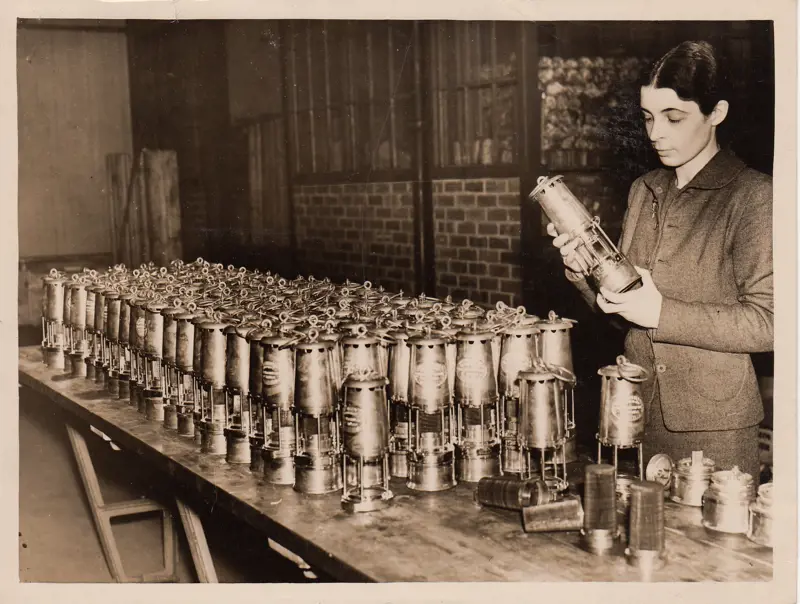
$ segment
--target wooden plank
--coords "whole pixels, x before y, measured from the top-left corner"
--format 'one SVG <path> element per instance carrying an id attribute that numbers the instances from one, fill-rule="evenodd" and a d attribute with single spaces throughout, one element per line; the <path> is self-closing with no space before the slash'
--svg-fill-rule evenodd
<path id="1" fill-rule="evenodd" d="M 161 266 L 165 266 L 172 260 L 182 257 L 181 242 L 181 215 L 178 184 L 178 162 L 176 152 L 168 150 L 143 150 L 145 203 L 143 204 L 147 218 L 149 255 L 148 259 Z"/>
<path id="2" fill-rule="evenodd" d="M 112 217 L 112 227 L 113 257 L 115 263 L 120 262 L 130 266 L 131 262 L 131 251 L 130 228 L 129 220 L 126 216 L 126 210 L 128 202 L 128 192 L 130 183 L 132 158 L 129 154 L 108 154 L 106 158 L 109 195 Z"/>
<path id="3" fill-rule="evenodd" d="M 129 218 L 134 252 L 132 256 L 132 267 L 148 261 L 150 257 L 149 233 L 147 227 L 148 223 L 144 169 L 144 155 L 142 151 L 137 160 L 137 166 L 133 174 L 130 185 L 129 202 Z"/>
<path id="4" fill-rule="evenodd" d="M 71 445 L 88 501 L 102 549 L 112 577 L 117 582 L 123 582 L 125 575 L 120 554 L 113 535 L 110 520 L 107 515 L 103 514 L 104 501 L 97 477 L 93 466 L 85 439 L 73 426 L 67 425 L 66 427 Z"/>
<path id="5" fill-rule="evenodd" d="M 176 501 L 177 507 L 186 536 L 198 578 L 201 583 L 219 583 L 205 535 L 201 520 L 191 507 L 178 497 Z"/>
<path id="6" fill-rule="evenodd" d="M 244 467 L 227 464 L 223 459 L 202 455 L 194 443 L 143 419 L 133 408 L 119 401 L 107 400 L 96 384 L 55 375 L 41 363 L 39 347 L 20 348 L 20 381 L 42 393 L 72 414 L 91 423 L 123 447 L 136 452 L 144 460 L 168 474 L 178 492 L 224 508 L 300 556 L 312 566 L 345 581 L 640 581 L 640 577 L 619 557 L 605 559 L 592 556 L 578 548 L 578 534 L 524 534 L 519 515 L 480 508 L 473 503 L 473 485 L 460 485 L 450 491 L 428 494 L 409 491 L 400 480 L 390 482 L 396 497 L 387 509 L 366 515 L 348 515 L 341 508 L 338 493 L 313 497 L 268 484 Z M 674 515 L 667 515 L 667 564 L 655 578 L 660 581 L 738 580 L 769 581 L 772 577 L 771 558 L 756 561 L 754 555 L 743 555 L 745 537 L 736 535 L 735 544 L 710 544 L 686 531 Z"/>

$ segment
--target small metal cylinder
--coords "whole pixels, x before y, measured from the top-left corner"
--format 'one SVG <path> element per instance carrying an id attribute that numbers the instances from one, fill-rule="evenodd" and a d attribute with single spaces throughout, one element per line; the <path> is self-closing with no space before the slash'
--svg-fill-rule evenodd
<path id="1" fill-rule="evenodd" d="M 748 529 L 747 534 L 748 539 L 760 545 L 768 547 L 773 547 L 773 482 L 759 485 L 757 500 L 750 504 Z"/>
<path id="2" fill-rule="evenodd" d="M 99 334 L 103 333 L 105 328 L 105 320 L 107 309 L 105 303 L 105 299 L 106 289 L 98 285 L 95 289 L 94 311 L 93 324 L 94 331 Z"/>
<path id="3" fill-rule="evenodd" d="M 341 341 L 342 357 L 342 377 L 344 381 L 351 375 L 366 372 L 382 373 L 381 352 L 378 338 L 367 334 L 367 328 L 363 325 L 358 325 L 355 334 L 343 337 Z"/>
<path id="4" fill-rule="evenodd" d="M 295 407 L 297 411 L 306 415 L 316 417 L 333 413 L 335 409 L 334 386 L 329 353 L 333 343 L 327 342 L 302 342 L 295 346 L 296 359 L 295 382 Z"/>
<path id="5" fill-rule="evenodd" d="M 121 301 L 118 294 L 109 291 L 106 295 L 107 312 L 106 316 L 105 335 L 108 340 L 115 343 L 119 341 L 121 322 Z"/>
<path id="6" fill-rule="evenodd" d="M 582 528 L 584 520 L 584 513 L 580 498 L 576 496 L 567 495 L 550 502 L 535 506 L 522 507 L 523 528 L 526 533 L 578 531 Z"/>
<path id="7" fill-rule="evenodd" d="M 494 476 L 481 478 L 477 485 L 475 497 L 479 505 L 515 510 L 520 510 L 526 507 L 540 505 L 552 501 L 552 494 L 544 481 L 524 479 L 513 476 Z"/>
<path id="8" fill-rule="evenodd" d="M 583 498 L 584 512 L 583 540 L 586 547 L 595 554 L 603 554 L 610 551 L 616 538 L 619 534 L 617 521 L 616 500 L 616 469 L 613 465 L 601 464 L 591 464 L 586 466 L 585 471 L 584 494 Z"/>
<path id="9" fill-rule="evenodd" d="M 97 285 L 90 285 L 85 288 L 85 296 L 84 315 L 83 320 L 84 324 L 84 328 L 91 332 L 94 332 L 95 322 L 95 313 L 96 293 Z"/>
<path id="10" fill-rule="evenodd" d="M 650 567 L 657 566 L 662 563 L 665 543 L 663 486 L 657 483 L 635 480 L 630 486 L 630 515 L 628 535 L 628 546 L 626 553 L 629 564 L 640 566 L 646 565 Z"/>
<path id="11" fill-rule="evenodd" d="M 500 356 L 498 375 L 498 390 L 502 396 L 514 399 L 519 398 L 519 385 L 517 381 L 519 372 L 530 369 L 534 361 L 538 356 L 538 339 L 539 329 L 534 325 L 518 325 L 506 329 L 501 333 Z"/>
<path id="12" fill-rule="evenodd" d="M 225 383 L 228 389 L 238 392 L 244 395 L 249 392 L 250 378 L 250 345 L 246 338 L 248 328 L 231 326 L 225 329 L 226 342 Z"/>
<path id="13" fill-rule="evenodd" d="M 468 407 L 480 407 L 494 404 L 497 398 L 497 386 L 493 369 L 492 348 L 492 333 L 479 331 L 467 332 L 459 332 L 456 338 L 456 361 L 454 395 L 456 404 Z"/>
<path id="14" fill-rule="evenodd" d="M 295 457 L 295 471 L 294 490 L 306 494 L 328 494 L 342 489 L 343 483 L 342 470 L 339 453 L 319 456 L 300 454 Z"/>
<path id="15" fill-rule="evenodd" d="M 78 330 L 85 330 L 87 325 L 86 319 L 88 314 L 87 303 L 88 293 L 84 284 L 77 282 L 73 282 L 71 290 L 72 291 L 70 309 L 70 324 L 73 329 Z M 93 318 L 94 309 L 92 305 L 91 311 Z"/>
<path id="16" fill-rule="evenodd" d="M 410 354 L 409 389 L 409 405 L 414 408 L 430 414 L 435 413 L 451 404 L 446 361 L 445 342 L 443 338 L 420 335 L 409 338 Z"/>
<path id="17" fill-rule="evenodd" d="M 692 453 L 692 457 L 679 460 L 676 466 L 671 487 L 670 498 L 674 502 L 694 507 L 702 507 L 702 498 L 711 481 L 711 476 L 716 471 L 715 461 L 704 457 L 701 451 Z"/>
<path id="18" fill-rule="evenodd" d="M 202 344 L 202 380 L 214 388 L 221 389 L 225 387 L 226 367 L 226 338 L 224 332 L 227 326 L 218 322 L 204 322 L 199 326 Z"/>
<path id="19" fill-rule="evenodd" d="M 525 448 L 544 449 L 556 447 L 563 444 L 566 434 L 563 414 L 564 406 L 561 400 L 561 392 L 555 375 L 544 366 L 538 366 L 533 369 L 519 373 L 520 391 L 520 422 L 518 430 L 520 442 Z"/>
<path id="20" fill-rule="evenodd" d="M 44 361 L 48 368 L 55 370 L 64 370 L 66 366 L 65 363 L 65 351 L 61 347 L 48 348 L 50 347 L 44 349 Z"/>
<path id="21" fill-rule="evenodd" d="M 62 323 L 64 319 L 65 288 L 66 280 L 62 277 L 54 276 L 44 277 L 45 293 L 45 306 L 44 317 L 46 321 Z"/>
<path id="22" fill-rule="evenodd" d="M 249 374 L 248 378 L 249 386 L 249 392 L 256 400 L 260 400 L 263 392 L 263 374 L 264 352 L 262 341 L 268 334 L 262 330 L 249 330 L 246 337 L 249 348 Z"/>
<path id="23" fill-rule="evenodd" d="M 381 459 L 388 453 L 389 437 L 388 404 L 386 394 L 387 380 L 374 372 L 351 373 L 345 381 L 343 388 L 343 418 L 342 423 L 344 452 L 352 458 L 370 461 Z"/>
<path id="24" fill-rule="evenodd" d="M 194 326 L 194 333 L 192 351 L 192 373 L 196 381 L 202 381 L 203 377 L 203 330 L 201 326 L 208 322 L 203 316 L 197 316 L 191 321 Z"/>
<path id="25" fill-rule="evenodd" d="M 66 328 L 71 326 L 73 293 L 75 282 L 73 281 L 66 281 L 64 285 L 64 295 L 63 318 L 63 322 Z"/>
<path id="26" fill-rule="evenodd" d="M 560 318 L 551 310 L 547 318 L 534 324 L 539 331 L 538 342 L 539 347 L 538 356 L 547 366 L 560 367 L 574 373 L 570 333 L 575 321 L 570 319 Z"/>
<path id="27" fill-rule="evenodd" d="M 133 299 L 131 303 L 130 341 L 132 349 L 144 353 L 146 326 L 146 316 L 145 301 L 141 299 Z"/>
<path id="28" fill-rule="evenodd" d="M 265 405 L 269 408 L 276 408 L 290 410 L 294 404 L 296 375 L 295 364 L 295 350 L 289 345 L 291 341 L 289 337 L 278 335 L 269 335 L 262 339 L 263 356 L 262 381 L 262 394 Z"/>
<path id="29" fill-rule="evenodd" d="M 132 294 L 120 294 L 119 335 L 118 339 L 120 344 L 127 347 L 130 347 L 130 338 L 131 328 L 130 324 L 131 310 L 131 304 Z"/>
<path id="30" fill-rule="evenodd" d="M 184 312 L 180 308 L 172 307 L 166 307 L 161 312 L 163 319 L 163 349 L 162 347 L 163 360 L 166 365 L 173 367 L 177 367 L 177 332 L 178 322 L 177 317 Z"/>
<path id="31" fill-rule="evenodd" d="M 747 533 L 749 527 L 750 505 L 755 498 L 754 480 L 750 474 L 741 472 L 737 466 L 730 470 L 715 472 L 712 476 L 710 485 L 703 495 L 702 502 L 702 508 L 703 526 L 711 530 L 727 533 L 743 534 Z"/>
<path id="32" fill-rule="evenodd" d="M 163 355 L 164 333 L 164 318 L 161 313 L 166 306 L 162 304 L 151 304 L 146 307 L 145 312 L 145 331 L 144 350 L 145 354 L 154 359 L 162 359 Z"/>
<path id="33" fill-rule="evenodd" d="M 410 358 L 410 349 L 408 345 L 409 336 L 407 332 L 397 330 L 389 333 L 389 336 L 394 339 L 394 343 L 389 347 L 389 369 L 388 373 L 389 383 L 389 395 L 391 400 L 397 402 L 404 402 L 408 401 Z"/>
<path id="34" fill-rule="evenodd" d="M 176 315 L 176 366 L 182 372 L 187 373 L 191 373 L 194 367 L 195 329 L 195 325 L 193 321 L 197 316 L 189 312 L 185 312 L 180 314 Z"/>
<path id="35" fill-rule="evenodd" d="M 436 492 L 446 490 L 456 486 L 454 455 L 452 450 L 438 450 L 409 451 L 407 465 L 407 477 L 406 486 L 411 490 L 427 492 Z"/>

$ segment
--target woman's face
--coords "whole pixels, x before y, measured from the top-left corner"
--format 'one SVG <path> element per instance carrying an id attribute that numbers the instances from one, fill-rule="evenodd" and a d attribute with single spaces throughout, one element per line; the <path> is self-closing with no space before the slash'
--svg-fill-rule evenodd
<path id="1" fill-rule="evenodd" d="M 672 88 L 641 87 L 641 107 L 648 136 L 662 163 L 668 167 L 677 168 L 689 162 L 712 145 L 716 145 L 715 129 L 718 122 L 714 112 L 709 116 L 704 116 L 696 102 L 681 100 Z"/>

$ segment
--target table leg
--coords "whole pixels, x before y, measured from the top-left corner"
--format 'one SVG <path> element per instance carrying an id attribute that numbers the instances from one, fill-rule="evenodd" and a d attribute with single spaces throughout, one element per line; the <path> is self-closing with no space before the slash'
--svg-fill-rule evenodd
<path id="1" fill-rule="evenodd" d="M 159 503 L 145 499 L 109 504 L 105 504 L 97 477 L 86 442 L 82 434 L 68 424 L 66 428 L 87 498 L 104 555 L 113 579 L 119 583 L 138 582 L 173 582 L 177 580 L 175 573 L 176 547 L 174 536 L 174 528 L 170 511 Z M 159 511 L 162 515 L 164 570 L 133 577 L 126 574 L 112 529 L 111 518 L 140 515 Z"/>
<path id="2" fill-rule="evenodd" d="M 201 583 L 219 583 L 202 524 L 201 520 L 194 510 L 180 499 L 176 498 L 177 507 L 187 539 L 198 578 Z"/>

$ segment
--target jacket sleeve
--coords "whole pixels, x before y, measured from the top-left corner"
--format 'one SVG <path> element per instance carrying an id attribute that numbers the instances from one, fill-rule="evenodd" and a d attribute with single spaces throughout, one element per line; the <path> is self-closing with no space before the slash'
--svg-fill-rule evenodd
<path id="1" fill-rule="evenodd" d="M 768 177 L 753 181 L 748 191 L 743 192 L 733 216 L 731 231 L 731 250 L 737 290 L 737 302 L 729 304 L 688 302 L 664 297 L 658 329 L 649 330 L 653 342 L 691 346 L 719 352 L 740 353 L 768 352 L 774 349 L 774 325 L 772 218 L 772 184 Z"/>

